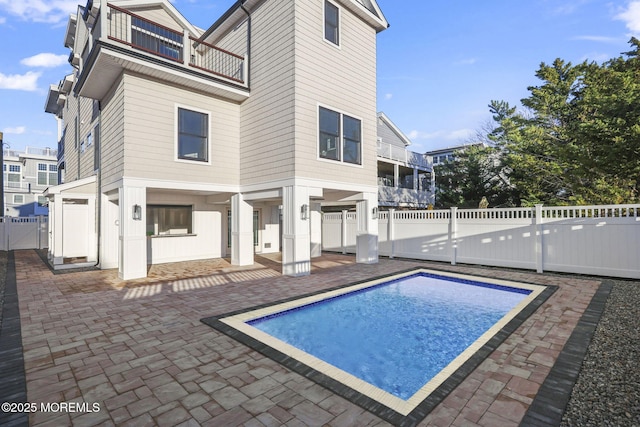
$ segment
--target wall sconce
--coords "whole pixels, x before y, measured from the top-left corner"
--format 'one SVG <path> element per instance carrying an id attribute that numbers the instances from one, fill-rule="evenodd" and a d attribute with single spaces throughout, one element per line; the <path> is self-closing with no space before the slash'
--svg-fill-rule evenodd
<path id="1" fill-rule="evenodd" d="M 372 219 L 377 219 L 379 218 L 378 211 L 378 207 L 374 207 L 372 210 Z"/>
<path id="2" fill-rule="evenodd" d="M 142 218 L 142 208 L 140 205 L 137 204 L 133 205 L 132 214 L 133 221 L 134 220 L 141 220 Z"/>
<path id="3" fill-rule="evenodd" d="M 301 217 L 301 220 L 308 220 L 309 218 L 309 205 L 307 204 L 303 204 L 301 207 L 300 213 Z"/>

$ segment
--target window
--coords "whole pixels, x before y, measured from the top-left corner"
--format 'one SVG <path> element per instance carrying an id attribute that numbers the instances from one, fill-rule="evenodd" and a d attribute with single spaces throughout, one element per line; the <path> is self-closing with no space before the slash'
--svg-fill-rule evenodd
<path id="1" fill-rule="evenodd" d="M 147 205 L 147 236 L 161 235 L 192 234 L 192 206 L 155 205 Z"/>
<path id="2" fill-rule="evenodd" d="M 47 198 L 44 196 L 39 196 L 37 197 L 38 203 L 38 205 L 41 207 L 47 206 L 48 204 Z"/>
<path id="3" fill-rule="evenodd" d="M 153 53 L 156 53 L 164 57 L 178 61 L 182 61 L 182 44 L 183 34 L 165 28 L 137 17 L 132 17 L 131 28 L 132 45 Z"/>
<path id="4" fill-rule="evenodd" d="M 339 8 L 327 0 L 325 0 L 324 7 L 324 36 L 326 40 L 336 45 L 339 45 Z"/>
<path id="5" fill-rule="evenodd" d="M 6 173 L 5 186 L 11 188 L 19 188 L 21 184 L 21 165 L 9 164 L 8 166 L 8 173 Z M 2 166 L 5 173 L 7 170 L 7 166 L 6 164 Z"/>
<path id="6" fill-rule="evenodd" d="M 48 164 L 50 165 L 38 163 L 37 184 L 40 185 L 57 185 L 58 182 L 57 165 L 52 164 Z"/>
<path id="7" fill-rule="evenodd" d="M 319 107 L 319 154 L 321 158 L 340 161 L 353 164 L 361 164 L 362 142 L 362 136 L 361 121 L 357 119 L 344 114 L 333 111 L 326 108 Z"/>
<path id="8" fill-rule="evenodd" d="M 24 202 L 24 196 L 20 194 L 17 194 L 13 195 L 13 203 L 16 204 L 23 204 Z"/>
<path id="9" fill-rule="evenodd" d="M 178 108 L 178 120 L 177 153 L 179 159 L 206 162 L 208 161 L 208 114 L 185 109 L 183 108 Z"/>

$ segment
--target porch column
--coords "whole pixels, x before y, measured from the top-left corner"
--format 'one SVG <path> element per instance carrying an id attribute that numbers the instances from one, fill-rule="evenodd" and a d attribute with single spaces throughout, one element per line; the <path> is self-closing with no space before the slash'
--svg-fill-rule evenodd
<path id="1" fill-rule="evenodd" d="M 310 258 L 310 224 L 309 189 L 306 187 L 294 186 L 283 187 L 283 236 L 282 259 L 282 275 L 301 276 L 310 274 L 311 267 Z"/>
<path id="2" fill-rule="evenodd" d="M 119 207 L 120 211 L 119 220 L 119 268 L 118 277 L 123 280 L 142 278 L 147 277 L 147 248 L 146 225 L 146 187 L 136 187 L 124 186 L 119 189 Z"/>
<path id="3" fill-rule="evenodd" d="M 321 203 L 310 203 L 310 229 L 311 255 L 310 253 L 311 258 L 318 257 L 322 255 L 322 220 Z"/>
<path id="4" fill-rule="evenodd" d="M 231 196 L 231 264 L 238 266 L 253 265 L 254 261 L 253 230 L 253 207 L 250 202 L 245 201 L 243 195 L 239 193 Z"/>
<path id="5" fill-rule="evenodd" d="M 53 194 L 53 218 L 50 218 L 49 226 L 51 227 L 50 231 L 52 238 L 52 246 L 50 246 L 50 259 L 54 265 L 63 264 L 63 202 L 61 194 Z"/>
<path id="6" fill-rule="evenodd" d="M 87 262 L 97 262 L 98 258 L 97 245 L 97 238 L 96 215 L 96 201 L 94 197 L 92 197 L 87 200 L 88 209 L 88 213 L 90 216 L 88 220 L 89 228 L 89 235 L 87 236 L 88 244 Z M 93 227 L 91 226 L 93 223 Z"/>
<path id="7" fill-rule="evenodd" d="M 376 193 L 363 193 L 363 199 L 356 203 L 357 224 L 356 241 L 356 262 L 360 263 L 371 264 L 378 262 L 378 202 Z"/>

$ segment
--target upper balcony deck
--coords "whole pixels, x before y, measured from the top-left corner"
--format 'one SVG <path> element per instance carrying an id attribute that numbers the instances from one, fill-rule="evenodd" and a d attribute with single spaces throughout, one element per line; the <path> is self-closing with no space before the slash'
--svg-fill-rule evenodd
<path id="1" fill-rule="evenodd" d="M 76 24 L 85 26 L 86 38 L 84 44 L 76 42 L 76 50 L 71 54 L 70 62 L 80 68 L 77 89 L 80 95 L 99 100 L 106 94 L 123 70 L 127 70 L 188 87 L 238 102 L 247 98 L 249 93 L 247 85 L 247 59 L 243 56 L 212 45 L 196 38 L 187 30 L 179 31 L 135 13 L 109 3 L 103 3 L 105 6 L 85 15 L 85 20 Z M 78 55 L 79 48 L 83 55 Z"/>
<path id="2" fill-rule="evenodd" d="M 429 157 L 419 153 L 413 152 L 397 146 L 385 142 L 377 141 L 377 153 L 378 157 L 403 163 L 406 166 L 416 166 L 422 169 L 431 170 L 433 165 Z"/>

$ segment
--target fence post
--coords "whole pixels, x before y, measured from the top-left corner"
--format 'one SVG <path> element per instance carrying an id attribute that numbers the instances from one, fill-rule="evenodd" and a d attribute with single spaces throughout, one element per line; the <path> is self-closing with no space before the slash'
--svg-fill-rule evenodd
<path id="1" fill-rule="evenodd" d="M 348 211 L 343 209 L 342 213 L 341 232 L 341 238 L 342 254 L 346 254 L 347 252 L 347 215 Z"/>
<path id="2" fill-rule="evenodd" d="M 534 246 L 536 261 L 536 270 L 539 274 L 543 272 L 543 229 L 542 204 L 536 204 L 534 208 L 534 218 L 532 219 L 535 247 Z"/>
<path id="3" fill-rule="evenodd" d="M 387 237 L 389 242 L 390 247 L 390 251 L 389 258 L 394 259 L 395 233 L 395 209 L 391 207 L 388 211 Z"/>
<path id="4" fill-rule="evenodd" d="M 456 266 L 457 250 L 457 207 L 451 207 L 450 210 L 449 235 L 449 240 L 451 251 L 451 264 Z"/>

